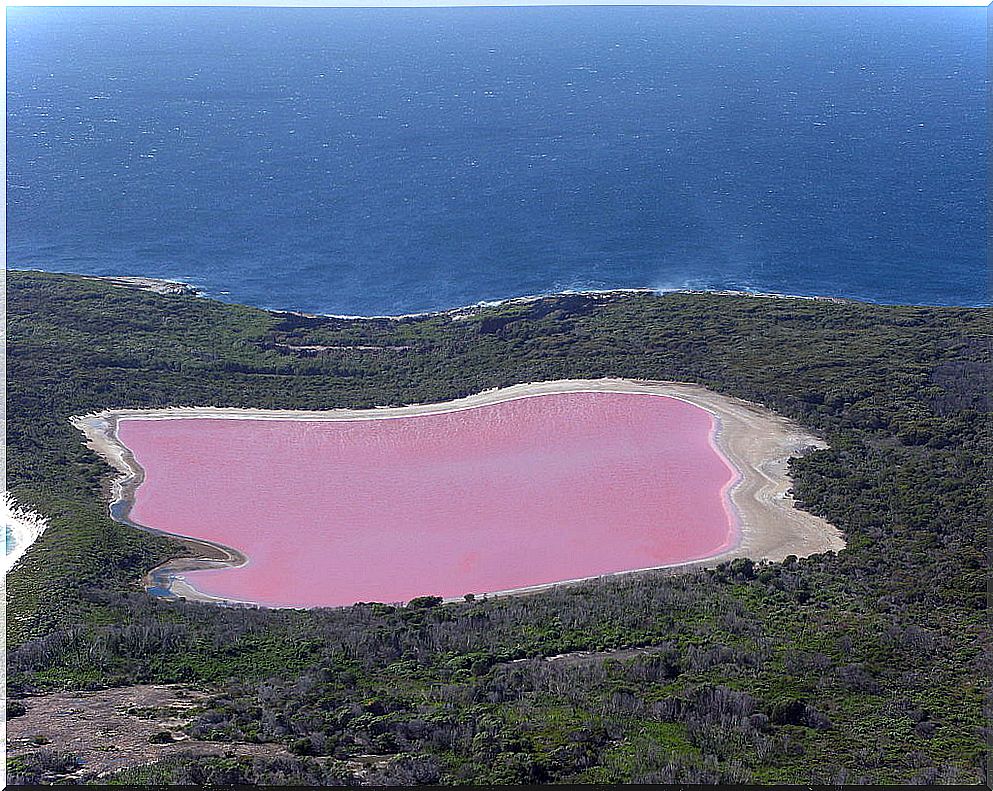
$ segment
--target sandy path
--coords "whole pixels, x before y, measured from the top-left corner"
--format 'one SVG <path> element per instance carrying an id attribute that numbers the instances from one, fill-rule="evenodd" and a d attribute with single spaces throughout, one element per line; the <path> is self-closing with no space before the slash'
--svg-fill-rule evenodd
<path id="1" fill-rule="evenodd" d="M 469 409 L 514 399 L 568 392 L 601 392 L 646 394 L 676 398 L 703 408 L 720 421 L 715 443 L 741 476 L 729 493 L 740 522 L 741 538 L 736 548 L 703 562 L 703 566 L 738 557 L 779 561 L 791 554 L 800 557 L 845 548 L 843 535 L 826 520 L 796 508 L 789 492 L 792 485 L 787 469 L 788 459 L 812 448 L 823 448 L 827 445 L 795 423 L 755 403 L 721 395 L 695 384 L 611 379 L 592 380 L 563 380 L 523 384 L 487 391 L 450 402 L 369 409 L 340 409 L 324 411 L 265 410 L 207 407 L 181 407 L 153 410 L 113 410 L 73 418 L 72 423 L 86 435 L 87 445 L 122 473 L 113 483 L 112 512 L 117 519 L 127 522 L 127 510 L 144 473 L 129 451 L 116 439 L 117 422 L 131 418 L 146 420 L 205 417 L 227 419 L 327 421 L 388 419 Z M 236 550 L 197 540 L 183 539 L 200 557 L 196 559 L 186 558 L 169 562 L 151 571 L 145 585 L 185 598 L 218 601 L 200 594 L 182 578 L 180 572 L 245 563 L 245 558 Z M 525 590 L 538 590 L 549 586 L 537 586 Z M 684 565 L 702 565 L 697 561 Z"/>

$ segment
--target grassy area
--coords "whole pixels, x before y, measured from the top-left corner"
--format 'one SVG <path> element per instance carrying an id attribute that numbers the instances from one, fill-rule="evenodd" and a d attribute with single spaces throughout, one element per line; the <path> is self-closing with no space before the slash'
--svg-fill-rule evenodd
<path id="1" fill-rule="evenodd" d="M 978 782 L 984 769 L 989 634 L 986 607 L 991 310 L 909 307 L 710 295 L 568 296 L 401 321 L 310 319 L 176 295 L 160 296 L 70 276 L 14 272 L 8 274 L 8 485 L 18 502 L 43 514 L 51 525 L 8 579 L 9 692 L 163 681 L 195 682 L 217 695 L 191 729 L 192 736 L 287 743 L 299 757 L 287 764 L 206 758 L 130 772 L 142 782 L 273 782 L 278 779 L 357 777 L 371 783 L 616 782 Z M 804 507 L 829 519 L 846 533 L 848 550 L 780 564 L 731 563 L 709 572 L 639 575 L 516 598 L 402 608 L 372 604 L 337 610 L 291 611 L 237 610 L 152 600 L 139 587 L 143 572 L 179 549 L 175 544 L 110 521 L 99 489 L 109 472 L 67 421 L 73 415 L 106 408 L 194 405 L 321 409 L 438 401 L 524 381 L 602 376 L 682 380 L 766 404 L 825 437 L 832 446 L 794 461 L 795 493 Z M 542 656 L 643 647 L 653 650 L 618 660 L 602 656 L 546 661 Z M 368 772 L 355 769 L 356 756 L 381 756 Z"/>

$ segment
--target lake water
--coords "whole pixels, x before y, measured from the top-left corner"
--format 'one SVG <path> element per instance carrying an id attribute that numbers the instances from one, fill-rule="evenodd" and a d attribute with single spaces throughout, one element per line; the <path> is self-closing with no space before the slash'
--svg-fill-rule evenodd
<path id="1" fill-rule="evenodd" d="M 352 604 L 358 601 L 405 601 L 420 595 L 458 597 L 679 563 L 718 555 L 736 543 L 739 529 L 727 491 L 737 474 L 713 444 L 714 418 L 701 408 L 676 399 L 637 394 L 579 392 L 530 397 L 446 413 L 349 421 L 313 421 L 196 418 L 120 420 L 117 434 L 146 471 L 129 516 L 143 526 L 219 543 L 243 552 L 250 561 L 240 568 L 185 573 L 187 581 L 203 593 L 235 600 L 300 607 Z"/>

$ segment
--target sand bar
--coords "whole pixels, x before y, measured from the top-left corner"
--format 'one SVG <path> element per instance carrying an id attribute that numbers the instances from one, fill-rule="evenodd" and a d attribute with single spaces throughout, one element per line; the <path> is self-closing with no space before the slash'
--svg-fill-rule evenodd
<path id="1" fill-rule="evenodd" d="M 532 383 L 494 390 L 445 403 L 359 410 L 340 409 L 327 411 L 257 410 L 206 407 L 153 410 L 116 410 L 72 419 L 87 437 L 87 444 L 121 472 L 111 494 L 115 516 L 127 522 L 126 508 L 144 474 L 127 449 L 117 438 L 117 423 L 130 417 L 143 420 L 163 420 L 203 417 L 229 419 L 322 421 L 380 420 L 418 415 L 434 415 L 535 396 L 559 393 L 592 392 L 647 394 L 679 399 L 704 409 L 717 418 L 719 427 L 714 441 L 740 474 L 729 494 L 741 528 L 738 544 L 703 562 L 709 564 L 734 557 L 779 560 L 788 555 L 802 556 L 844 548 L 840 533 L 824 520 L 795 508 L 788 493 L 791 483 L 787 474 L 787 458 L 812 448 L 825 447 L 824 443 L 795 424 L 757 405 L 720 395 L 694 384 L 605 379 Z M 240 565 L 246 561 L 237 551 L 207 542 L 190 541 L 190 547 L 204 545 L 203 560 L 181 559 L 152 571 L 146 583 L 160 593 L 205 599 L 182 578 L 182 571 Z M 540 589 L 547 584 L 527 588 Z"/>

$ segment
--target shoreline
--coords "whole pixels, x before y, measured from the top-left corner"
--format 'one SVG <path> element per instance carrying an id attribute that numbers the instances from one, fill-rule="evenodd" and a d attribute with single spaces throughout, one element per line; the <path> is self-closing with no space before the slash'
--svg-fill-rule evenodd
<path id="1" fill-rule="evenodd" d="M 602 392 L 643 394 L 675 398 L 706 410 L 715 421 L 710 441 L 737 474 L 722 493 L 725 506 L 738 525 L 737 540 L 715 555 L 679 563 L 546 583 L 510 590 L 479 593 L 481 597 L 535 592 L 557 586 L 656 570 L 701 567 L 741 557 L 778 562 L 789 555 L 804 556 L 843 549 L 846 544 L 839 530 L 825 520 L 795 507 L 788 472 L 788 459 L 811 449 L 827 448 L 827 444 L 798 425 L 758 404 L 719 394 L 692 383 L 605 379 L 563 380 L 522 384 L 490 390 L 447 402 L 367 409 L 301 410 L 272 410 L 214 407 L 177 407 L 151 410 L 119 409 L 73 417 L 70 422 L 86 437 L 86 444 L 120 473 L 111 485 L 110 515 L 124 524 L 179 540 L 191 549 L 206 548 L 200 557 L 173 558 L 146 573 L 144 586 L 152 595 L 234 605 L 266 606 L 255 603 L 223 599 L 200 593 L 183 576 L 183 572 L 241 566 L 250 560 L 236 549 L 149 528 L 131 521 L 127 514 L 144 473 L 129 450 L 117 438 L 118 422 L 127 419 L 161 420 L 187 418 L 319 421 L 351 421 L 405 418 L 464 410 L 517 399 L 571 392 Z"/>
<path id="2" fill-rule="evenodd" d="M 167 295 L 205 296 L 204 292 L 197 287 L 183 281 L 134 276 L 103 276 L 82 274 L 77 276 L 85 279 L 105 281 L 111 285 L 118 287 L 147 291 L 158 294 Z"/>
<path id="3" fill-rule="evenodd" d="M 339 314 L 314 314 L 271 308 L 264 308 L 269 312 L 304 316 L 312 318 L 328 318 L 349 321 L 378 320 L 401 320 L 445 316 L 456 319 L 469 315 L 474 311 L 507 305 L 523 305 L 560 297 L 581 296 L 597 299 L 608 299 L 619 296 L 642 295 L 661 297 L 671 294 L 710 295 L 773 299 L 814 301 L 841 304 L 854 303 L 859 301 L 846 298 L 814 295 L 798 295 L 730 289 L 702 289 L 647 287 L 629 287 L 609 289 L 572 289 L 478 301 L 468 305 L 403 314 L 365 315 Z"/>
<path id="4" fill-rule="evenodd" d="M 742 288 L 701 288 L 656 286 L 622 287 L 603 289 L 565 289 L 532 294 L 483 299 L 464 305 L 398 314 L 353 314 L 315 313 L 288 308 L 268 307 L 220 299 L 199 286 L 181 280 L 123 275 L 97 275 L 7 266 L 6 272 L 32 272 L 102 281 L 121 288 L 131 288 L 159 294 L 190 296 L 214 301 L 251 307 L 272 314 L 294 315 L 314 319 L 333 319 L 342 321 L 405 320 L 444 316 L 456 319 L 470 315 L 475 311 L 506 305 L 531 303 L 565 296 L 584 296 L 603 299 L 638 294 L 662 297 L 672 294 L 723 296 L 760 299 L 820 302 L 834 304 L 902 308 L 924 308 L 958 310 L 981 310 L 993 307 L 993 303 L 947 304 L 897 302 L 883 302 L 864 297 L 834 296 L 819 294 L 798 294 Z"/>
<path id="5" fill-rule="evenodd" d="M 4 577 L 11 571 L 27 550 L 44 532 L 48 526 L 47 521 L 42 517 L 27 509 L 18 506 L 9 495 L 4 495 L 2 506 L 4 513 L 5 527 L 11 527 L 11 533 L 14 539 L 14 548 L 9 554 L 5 553 L 3 564 Z"/>
<path id="6" fill-rule="evenodd" d="M 130 519 L 134 493 L 144 479 L 144 469 L 138 464 L 130 450 L 117 439 L 118 413 L 107 411 L 96 414 L 70 418 L 70 423 L 84 434 L 87 439 L 86 445 L 121 474 L 110 481 L 108 512 L 112 519 L 130 527 L 177 541 L 191 551 L 191 555 L 171 558 L 149 570 L 142 578 L 144 589 L 151 595 L 163 598 L 188 598 L 199 601 L 223 604 L 252 604 L 213 597 L 202 593 L 185 584 L 183 573 L 192 571 L 236 568 L 249 563 L 249 558 L 238 550 L 215 542 L 179 535 L 140 524 Z"/>
<path id="7" fill-rule="evenodd" d="M 585 296 L 595 298 L 607 298 L 637 294 L 661 297 L 671 294 L 709 295 L 822 302 L 841 304 L 861 304 L 878 305 L 887 304 L 864 299 L 823 295 L 807 295 L 733 288 L 711 289 L 705 288 L 640 286 L 599 289 L 566 289 L 529 294 L 482 299 L 470 304 L 398 314 L 354 314 L 314 313 L 286 308 L 251 306 L 269 313 L 295 315 L 317 319 L 334 319 L 347 321 L 378 320 L 404 320 L 451 315 L 457 317 L 473 311 L 513 304 L 527 304 L 553 298 L 569 296 Z M 8 267 L 8 271 L 34 272 L 83 278 L 89 280 L 103 281 L 118 287 L 148 291 L 160 294 L 177 294 L 221 301 L 200 287 L 181 280 L 124 275 L 95 275 L 71 272 L 53 272 L 46 270 Z M 950 306 L 937 305 L 928 307 L 984 307 L 980 306 Z"/>

